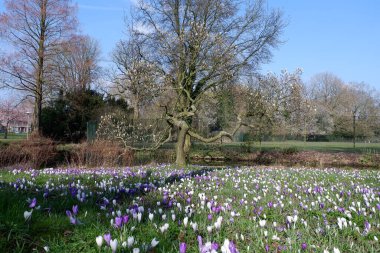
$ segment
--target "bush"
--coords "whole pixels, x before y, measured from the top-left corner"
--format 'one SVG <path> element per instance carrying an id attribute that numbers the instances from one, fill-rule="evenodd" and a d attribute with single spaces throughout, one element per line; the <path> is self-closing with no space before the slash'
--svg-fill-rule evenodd
<path id="1" fill-rule="evenodd" d="M 134 155 L 133 151 L 124 149 L 122 146 L 115 142 L 107 141 L 100 141 L 98 140 L 92 143 L 83 143 L 75 146 L 70 150 L 68 151 L 66 160 L 69 161 L 70 165 L 81 166 L 93 167 L 108 166 L 130 166 L 133 161 Z"/>
<path id="2" fill-rule="evenodd" d="M 290 155 L 295 154 L 299 152 L 299 148 L 294 146 L 292 147 L 287 147 L 282 149 L 282 153 L 286 155 Z"/>
<path id="3" fill-rule="evenodd" d="M 6 166 L 17 165 L 34 168 L 39 168 L 47 166 L 55 161 L 57 153 L 56 146 L 52 140 L 47 138 L 31 136 L 30 140 L 25 140 L 18 142 L 14 142 L 1 148 L 0 159 L 0 166 Z"/>

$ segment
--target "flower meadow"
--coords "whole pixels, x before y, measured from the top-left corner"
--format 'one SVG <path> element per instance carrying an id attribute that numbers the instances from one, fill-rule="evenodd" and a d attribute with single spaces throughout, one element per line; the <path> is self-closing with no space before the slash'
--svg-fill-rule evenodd
<path id="1" fill-rule="evenodd" d="M 0 252 L 181 252 L 221 252 L 225 253 L 252 252 L 380 252 L 380 171 L 362 170 L 256 167 L 239 167 L 209 168 L 194 166 L 179 169 L 169 165 L 159 165 L 131 168 L 100 168 L 94 169 L 62 168 L 37 170 L 25 169 L 3 170 L 0 174 Z"/>

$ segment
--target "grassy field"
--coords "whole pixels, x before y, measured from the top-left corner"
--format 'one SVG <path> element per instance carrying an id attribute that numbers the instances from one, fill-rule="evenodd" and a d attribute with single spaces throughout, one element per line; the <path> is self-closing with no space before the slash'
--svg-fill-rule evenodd
<path id="1" fill-rule="evenodd" d="M 8 133 L 7 139 L 4 139 L 4 133 L 0 133 L 0 142 L 9 143 L 16 141 L 25 140 L 27 137 L 26 133 L 24 134 L 25 133 L 18 134 L 12 133 Z"/>
<path id="2" fill-rule="evenodd" d="M 97 252 L 178 252 L 182 253 L 199 252 L 326 252 L 379 252 L 380 224 L 380 172 L 368 170 L 309 169 L 261 167 L 250 167 L 209 169 L 198 167 L 179 168 L 163 165 L 154 167 L 82 169 L 13 170 L 0 172 L 0 252 Z"/>
<path id="3" fill-rule="evenodd" d="M 377 153 L 380 152 L 380 143 L 356 143 L 356 148 L 353 147 L 353 143 L 349 142 L 314 142 L 292 141 L 271 141 L 269 142 L 262 142 L 261 144 L 258 142 L 250 142 L 252 143 L 244 142 L 224 143 L 220 146 L 219 144 L 210 144 L 208 145 L 199 143 L 195 144 L 195 149 L 216 149 L 221 147 L 227 150 L 230 149 L 249 149 L 252 151 L 257 151 L 261 150 L 265 151 L 282 150 L 286 149 L 293 148 L 300 151 L 305 150 L 309 151 L 330 152 L 362 153 L 373 152 Z"/>

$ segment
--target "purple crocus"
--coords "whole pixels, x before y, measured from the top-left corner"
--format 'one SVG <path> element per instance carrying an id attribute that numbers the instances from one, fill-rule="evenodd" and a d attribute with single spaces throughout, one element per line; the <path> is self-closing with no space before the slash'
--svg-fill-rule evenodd
<path id="1" fill-rule="evenodd" d="M 308 249 L 307 248 L 307 244 L 306 243 L 302 243 L 301 245 L 301 249 L 304 250 Z"/>
<path id="2" fill-rule="evenodd" d="M 36 206 L 37 202 L 36 198 L 33 198 L 29 206 L 29 208 L 34 208 Z"/>
<path id="3" fill-rule="evenodd" d="M 269 252 L 270 248 L 268 244 L 266 244 L 265 247 L 265 252 Z"/>
<path id="4" fill-rule="evenodd" d="M 229 245 L 229 249 L 231 253 L 238 253 L 238 251 L 235 244 L 231 241 L 230 241 Z"/>
<path id="5" fill-rule="evenodd" d="M 199 247 L 200 251 L 201 250 L 203 245 L 202 238 L 199 234 L 197 238 Z"/>
<path id="6" fill-rule="evenodd" d="M 271 201 L 267 204 L 269 208 L 272 208 L 273 207 L 273 203 Z"/>
<path id="7" fill-rule="evenodd" d="M 208 220 L 211 221 L 213 216 L 211 215 L 213 214 L 208 214 Z"/>
<path id="8" fill-rule="evenodd" d="M 75 217 L 71 216 L 68 218 L 70 219 L 70 223 L 74 225 L 78 224 L 77 223 L 77 219 Z"/>
<path id="9" fill-rule="evenodd" d="M 115 220 L 115 226 L 118 228 L 122 227 L 123 223 L 123 218 L 121 217 L 116 217 Z"/>
<path id="10" fill-rule="evenodd" d="M 72 208 L 73 214 L 76 215 L 78 214 L 78 205 L 74 205 Z"/>
<path id="11" fill-rule="evenodd" d="M 111 237 L 110 233 L 106 234 L 103 236 L 103 237 L 107 244 L 110 245 Z"/>
<path id="12" fill-rule="evenodd" d="M 129 216 L 128 215 L 124 215 L 122 218 L 122 220 L 123 224 L 129 223 L 128 222 L 129 220 Z"/>
<path id="13" fill-rule="evenodd" d="M 180 245 L 179 249 L 179 253 L 186 253 L 187 247 L 187 246 L 185 242 L 181 242 Z"/>
<path id="14" fill-rule="evenodd" d="M 70 210 L 66 210 L 66 214 L 69 218 L 70 216 L 71 218 L 72 214 Z"/>

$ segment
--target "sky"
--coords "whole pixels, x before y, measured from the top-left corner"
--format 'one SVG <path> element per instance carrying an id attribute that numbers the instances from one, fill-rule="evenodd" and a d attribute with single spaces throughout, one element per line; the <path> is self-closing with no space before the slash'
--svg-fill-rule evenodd
<path id="1" fill-rule="evenodd" d="M 273 57 L 270 63 L 261 66 L 263 74 L 269 71 L 277 73 L 284 69 L 292 72 L 297 68 L 303 68 L 303 81 L 308 82 L 313 75 L 323 72 L 331 72 L 346 82 L 364 82 L 380 91 L 380 1 L 374 0 L 267 0 L 267 8 L 277 8 L 281 10 L 288 25 L 282 35 L 283 44 L 273 51 Z M 110 55 L 117 42 L 121 39 L 126 37 L 125 30 L 124 17 L 130 14 L 132 2 L 137 0 L 77 0 L 80 29 L 83 33 L 89 35 L 98 40 L 102 51 L 102 65 L 107 65 L 110 60 Z M 4 9 L 2 0 L 0 0 L 0 10 Z"/>

